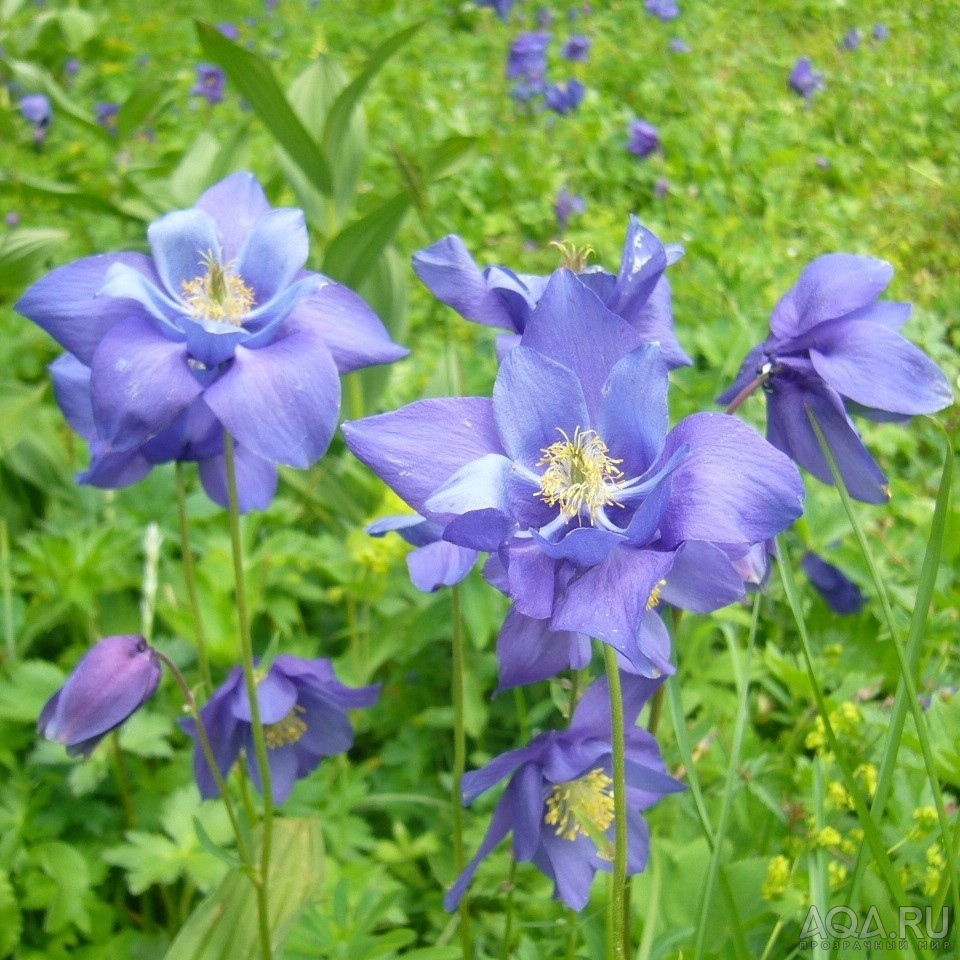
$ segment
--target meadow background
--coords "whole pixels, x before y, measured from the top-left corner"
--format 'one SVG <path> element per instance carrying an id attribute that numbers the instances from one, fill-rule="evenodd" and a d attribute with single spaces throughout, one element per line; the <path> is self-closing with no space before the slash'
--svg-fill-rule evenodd
<path id="1" fill-rule="evenodd" d="M 687 254 L 670 272 L 677 337 L 695 364 L 672 375 L 673 419 L 707 408 L 731 381 L 747 349 L 766 335 L 768 313 L 811 258 L 835 250 L 883 257 L 897 269 L 889 296 L 916 305 L 904 333 L 940 364 L 957 390 L 960 286 L 960 64 L 957 2 L 680 2 L 681 17 L 668 23 L 646 14 L 641 2 L 552 3 L 551 79 L 579 78 L 588 91 L 578 111 L 564 117 L 512 99 L 503 66 L 516 34 L 535 28 L 540 4 L 519 0 L 506 25 L 489 9 L 438 0 L 38 3 L 3 0 L 0 20 L 0 472 L 0 958 L 162 957 L 191 911 L 227 870 L 210 847 L 230 838 L 220 802 L 200 803 L 173 683 L 84 764 L 33 732 L 42 705 L 95 638 L 152 628 L 153 642 L 189 672 L 195 659 L 169 466 L 129 489 L 110 493 L 74 484 L 87 454 L 56 408 L 45 367 L 59 352 L 51 338 L 11 310 L 18 295 L 47 269 L 96 252 L 144 248 L 146 224 L 237 169 L 255 172 L 274 205 L 305 206 L 312 233 L 311 266 L 359 286 L 412 356 L 389 369 L 350 377 L 344 385 L 344 419 L 385 410 L 424 396 L 489 393 L 497 367 L 492 334 L 434 301 L 409 268 L 410 254 L 453 231 L 481 263 L 546 274 L 560 263 L 554 239 L 594 247 L 597 262 L 616 271 L 629 213 Z M 284 814 L 318 818 L 325 842 L 321 870 L 294 879 L 311 893 L 282 954 L 286 958 L 457 958 L 456 919 L 443 911 L 442 893 L 455 877 L 449 835 L 451 593 L 421 594 L 409 584 L 400 538 L 369 539 L 363 526 L 400 505 L 337 441 L 312 471 L 284 471 L 274 507 L 243 522 L 255 646 L 333 658 L 345 683 L 383 683 L 381 703 L 357 717 L 357 744 L 297 785 Z M 782 587 L 775 576 L 762 602 L 755 656 L 744 658 L 751 611 L 743 606 L 681 620 L 674 650 L 678 671 L 657 732 L 670 770 L 692 787 L 651 810 L 652 862 L 631 892 L 638 957 L 792 957 L 808 905 L 844 903 L 862 833 L 841 792 Z M 782 542 L 791 564 L 810 548 L 838 565 L 865 590 L 864 611 L 842 618 L 800 577 L 802 607 L 819 679 L 842 744 L 868 794 L 881 758 L 899 673 L 888 626 L 836 492 L 808 478 L 807 515 Z M 218 105 L 191 94 L 204 53 L 193 18 L 236 24 L 239 42 L 264 58 L 310 128 L 332 88 L 360 72 L 381 43 L 420 22 L 373 79 L 350 128 L 357 179 L 339 202 L 321 203 L 230 80 Z M 940 431 L 923 417 L 903 427 L 857 422 L 892 483 L 887 507 L 858 506 L 903 636 L 910 624 L 945 455 Z M 478 957 L 602 957 L 605 948 L 605 884 L 581 916 L 550 899 L 550 884 L 529 864 L 513 870 L 506 844 L 482 866 L 472 889 Z M 460 590 L 468 647 L 468 769 L 563 721 L 568 681 L 551 681 L 496 698 L 494 643 L 507 603 L 474 572 Z M 917 676 L 951 820 L 960 786 L 959 512 L 953 499 Z M 933 903 L 946 868 L 913 723 L 908 720 L 881 833 L 912 904 Z M 216 675 L 223 676 L 237 658 L 229 536 L 223 512 L 207 500 L 188 469 L 203 614 Z M 153 621 L 141 611 L 145 530 L 155 522 L 163 535 Z M 22 95 L 46 91 L 54 106 L 42 149 L 17 106 Z M 711 861 L 705 826 L 724 820 L 718 891 L 706 916 L 698 909 Z M 658 126 L 664 150 L 643 160 L 625 150 L 629 123 L 639 117 Z M 788 72 L 803 54 L 826 78 L 809 102 L 787 88 Z M 468 849 L 479 846 L 495 797 L 482 797 L 466 814 Z M 558 52 L 575 32 L 593 40 L 588 61 L 571 65 Z M 561 233 L 553 204 L 563 188 L 585 201 Z M 125 102 L 115 131 L 98 126 L 93 110 L 97 101 Z M 749 714 L 732 770 L 737 708 L 749 679 Z M 864 880 L 863 903 L 891 906 L 872 868 Z M 368 224 L 363 257 L 341 232 L 357 219 Z M 762 428 L 763 401 L 752 398 L 740 414 Z M 959 418 L 952 407 L 939 420 L 955 437 Z M 851 27 L 863 35 L 856 51 L 841 44 Z"/>

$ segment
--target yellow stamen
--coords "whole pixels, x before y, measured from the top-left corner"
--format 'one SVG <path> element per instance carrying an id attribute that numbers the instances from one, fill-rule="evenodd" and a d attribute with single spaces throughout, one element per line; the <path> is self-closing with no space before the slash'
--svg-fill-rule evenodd
<path id="1" fill-rule="evenodd" d="M 575 272 L 581 272 L 586 269 L 589 258 L 595 254 L 594 248 L 588 244 L 578 248 L 575 244 L 557 241 L 552 241 L 550 245 L 558 249 L 561 256 L 561 265 Z"/>
<path id="2" fill-rule="evenodd" d="M 614 819 L 613 781 L 600 767 L 576 780 L 556 785 L 546 801 L 547 812 L 544 818 L 545 823 L 556 828 L 556 835 L 566 840 L 574 841 L 578 836 L 591 836 L 595 838 L 609 828 Z"/>
<path id="3" fill-rule="evenodd" d="M 569 520 L 585 512 L 592 523 L 603 506 L 617 503 L 616 494 L 622 486 L 621 479 L 623 474 L 616 466 L 623 461 L 609 457 L 607 446 L 593 430 L 581 431 L 578 426 L 571 440 L 563 430 L 557 430 L 565 438 L 542 450 L 543 456 L 537 465 L 548 467 L 540 479 L 540 496 L 550 506 L 559 506 L 563 516 Z"/>
<path id="4" fill-rule="evenodd" d="M 297 743 L 307 731 L 307 724 L 298 716 L 306 711 L 302 707 L 296 704 L 287 715 L 276 723 L 263 725 L 267 749 L 274 749 L 287 745 L 291 745 Z"/>
<path id="5" fill-rule="evenodd" d="M 254 304 L 255 298 L 253 291 L 233 270 L 233 262 L 223 265 L 216 260 L 212 253 L 208 252 L 202 256 L 201 265 L 207 270 L 203 275 L 182 283 L 182 298 L 193 317 L 241 326 Z"/>
<path id="6" fill-rule="evenodd" d="M 657 607 L 661 599 L 662 590 L 666 583 L 666 579 L 661 579 L 651 592 L 646 603 L 646 610 L 650 611 Z"/>

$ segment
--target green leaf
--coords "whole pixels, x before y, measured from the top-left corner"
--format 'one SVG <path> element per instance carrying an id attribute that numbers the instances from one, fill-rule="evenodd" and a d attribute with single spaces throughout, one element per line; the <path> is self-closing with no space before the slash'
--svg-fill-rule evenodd
<path id="1" fill-rule="evenodd" d="M 26 388 L 12 384 L 8 387 L 0 390 L 0 459 L 10 452 L 36 425 L 37 415 L 42 403 L 42 398 L 45 391 L 45 385 L 33 388 Z M 0 239 L 0 271 L 3 271 L 3 253 L 7 246 Z M 60 231 L 43 231 L 50 233 L 60 233 Z"/>
<path id="2" fill-rule="evenodd" d="M 0 235 L 0 290 L 19 290 L 30 280 L 38 262 L 51 254 L 66 241 L 68 234 L 63 230 L 52 228 L 22 228 Z"/>
<path id="3" fill-rule="evenodd" d="M 372 268 L 378 257 L 393 239 L 409 206 L 409 197 L 405 194 L 397 194 L 365 217 L 349 225 L 332 240 L 325 253 L 323 264 L 323 272 L 348 286 L 356 287 Z"/>
<path id="4" fill-rule="evenodd" d="M 35 660 L 19 661 L 9 666 L 5 676 L 0 679 L 0 719 L 35 724 L 44 704 L 63 683 L 64 675 L 60 669 L 47 661 Z"/>
<path id="5" fill-rule="evenodd" d="M 0 958 L 4 958 L 10 955 L 19 942 L 22 926 L 22 919 L 21 912 L 12 887 L 6 873 L 0 873 Z"/>
<path id="6" fill-rule="evenodd" d="M 200 19 L 194 19 L 203 53 L 223 69 L 231 81 L 282 146 L 320 192 L 329 197 L 332 190 L 332 179 L 330 169 L 326 159 L 293 110 L 283 93 L 268 63 L 262 58 L 227 38 L 212 25 Z"/>
<path id="7" fill-rule="evenodd" d="M 238 868 L 226 876 L 216 891 L 205 898 L 195 910 L 169 949 L 164 960 L 255 960 L 261 955 L 258 934 L 257 900 L 253 884 Z M 299 915 L 319 890 L 323 881 L 324 863 L 321 827 L 317 821 L 304 819 L 276 819 L 273 823 L 272 852 L 269 874 L 269 921 L 272 949 L 278 952 Z"/>
<path id="8" fill-rule="evenodd" d="M 57 932 L 72 924 L 85 933 L 90 933 L 90 916 L 83 901 L 90 885 L 89 871 L 83 856 L 73 847 L 63 842 L 50 842 L 34 848 L 31 857 L 53 883 L 47 891 L 46 914 L 44 929 L 50 932 Z"/>
<path id="9" fill-rule="evenodd" d="M 424 166 L 426 173 L 431 180 L 437 180 L 450 175 L 458 169 L 460 163 L 478 142 L 478 138 L 474 137 L 455 135 L 447 138 L 429 151 Z"/>
<path id="10" fill-rule="evenodd" d="M 147 81 L 138 86 L 122 104 L 117 115 L 117 131 L 120 138 L 126 138 L 136 131 L 151 114 L 156 112 L 164 100 L 170 85 L 156 81 Z"/>
<path id="11" fill-rule="evenodd" d="M 44 196 L 55 197 L 62 206 L 96 210 L 117 217 L 140 222 L 147 222 L 156 216 L 156 211 L 145 211 L 128 201 L 119 200 L 115 203 L 96 194 L 85 191 L 75 185 L 28 175 L 18 171 L 16 179 L 0 185 L 3 192 L 24 191 Z"/>

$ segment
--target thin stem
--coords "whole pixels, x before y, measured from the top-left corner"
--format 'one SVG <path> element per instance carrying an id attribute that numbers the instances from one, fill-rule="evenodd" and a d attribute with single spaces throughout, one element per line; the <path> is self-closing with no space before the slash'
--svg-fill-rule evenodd
<path id="1" fill-rule="evenodd" d="M 661 684 L 656 690 L 653 695 L 650 702 L 650 715 L 648 721 L 647 729 L 650 734 L 655 736 L 657 731 L 662 713 L 663 702 L 665 694 L 665 684 Z"/>
<path id="2" fill-rule="evenodd" d="M 4 607 L 4 634 L 8 663 L 14 663 L 17 657 L 15 630 L 12 605 L 13 597 L 11 574 L 11 563 L 8 526 L 5 518 L 0 518 L 0 573 L 2 573 L 2 591 Z"/>
<path id="3" fill-rule="evenodd" d="M 194 622 L 200 672 L 206 694 L 213 689 L 211 673 L 195 573 L 195 564 L 190 541 L 188 513 L 186 505 L 186 488 L 183 463 L 176 461 L 176 482 L 181 542 L 181 553 L 185 579 Z"/>
<path id="4" fill-rule="evenodd" d="M 256 887 L 257 894 L 260 941 L 263 960 L 272 960 L 272 951 L 268 910 L 269 902 L 268 889 L 274 807 L 271 779 L 265 734 L 259 707 L 252 642 L 246 597 L 233 438 L 224 432 L 224 450 L 229 500 L 229 515 L 242 662 L 245 686 L 250 706 L 252 731 L 262 788 L 263 812 L 259 882 Z"/>
<path id="5" fill-rule="evenodd" d="M 725 413 L 729 415 L 733 414 L 757 389 L 768 381 L 773 371 L 767 370 L 756 377 L 740 391 L 726 409 Z"/>
<path id="6" fill-rule="evenodd" d="M 505 920 L 503 940 L 501 947 L 500 960 L 509 960 L 513 933 L 514 909 L 514 896 L 517 865 L 516 859 L 512 858 L 507 883 L 507 897 L 505 909 Z"/>
<path id="7" fill-rule="evenodd" d="M 620 676 L 616 652 L 609 644 L 604 644 L 604 660 L 608 679 L 611 708 L 615 818 L 615 841 L 612 898 L 613 922 L 613 947 L 615 960 L 623 960 L 631 954 L 628 941 L 629 929 L 625 912 L 625 891 L 627 880 L 627 806 L 625 772 L 625 736 L 623 703 Z"/>
<path id="8" fill-rule="evenodd" d="M 110 735 L 111 751 L 111 757 L 117 781 L 118 789 L 120 794 L 125 826 L 132 829 L 136 824 L 136 815 L 132 797 L 129 778 L 119 742 L 119 733 L 115 731 Z"/>
<path id="9" fill-rule="evenodd" d="M 466 864 L 464 849 L 463 834 L 462 783 L 466 762 L 466 745 L 464 715 L 464 679 L 465 641 L 461 613 L 460 589 L 457 585 L 452 587 L 452 610 L 453 632 L 452 655 L 453 664 L 452 695 L 454 714 L 454 753 L 451 796 L 454 831 L 454 852 L 455 866 L 459 876 Z M 460 936 L 464 960 L 469 960 L 473 957 L 468 903 L 465 895 L 461 900 L 458 909 L 460 920 Z"/>

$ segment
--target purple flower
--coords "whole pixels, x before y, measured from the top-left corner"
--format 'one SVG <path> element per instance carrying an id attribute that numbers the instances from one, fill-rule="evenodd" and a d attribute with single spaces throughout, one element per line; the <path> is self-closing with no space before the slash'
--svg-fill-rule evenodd
<path id="1" fill-rule="evenodd" d="M 883 503 L 890 499 L 886 478 L 863 444 L 849 414 L 854 412 L 879 422 L 902 421 L 913 415 L 938 411 L 952 403 L 952 393 L 944 374 L 926 355 L 897 332 L 910 316 L 911 304 L 878 300 L 894 275 L 891 265 L 880 259 L 847 254 L 828 254 L 817 259 L 804 269 L 797 284 L 779 301 L 771 316 L 771 334 L 748 354 L 734 384 L 717 402 L 730 403 L 757 378 L 761 378 L 767 397 L 767 439 L 824 483 L 833 483 L 829 466 L 808 416 L 816 416 L 852 497 L 868 502 Z"/>
<path id="2" fill-rule="evenodd" d="M 628 151 L 642 158 L 646 158 L 661 148 L 658 128 L 643 119 L 636 119 L 630 123 L 629 132 L 629 138 L 626 146 Z"/>
<path id="3" fill-rule="evenodd" d="M 872 37 L 877 42 L 883 42 L 889 38 L 889 31 L 887 27 L 881 23 L 874 24 L 872 31 Z"/>
<path id="4" fill-rule="evenodd" d="M 558 194 L 554 204 L 554 208 L 558 232 L 563 233 L 566 229 L 570 217 L 575 214 L 582 214 L 586 209 L 586 202 L 582 197 L 572 195 L 565 186 Z"/>
<path id="5" fill-rule="evenodd" d="M 116 132 L 117 126 L 117 116 L 119 112 L 119 104 L 115 102 L 98 102 L 94 105 L 96 122 L 112 132 Z"/>
<path id="6" fill-rule="evenodd" d="M 847 51 L 855 51 L 860 47 L 861 41 L 861 35 L 859 29 L 853 27 L 843 36 L 842 45 Z"/>
<path id="7" fill-rule="evenodd" d="M 477 7 L 489 7 L 495 10 L 498 16 L 503 22 L 507 21 L 516 0 L 475 0 Z"/>
<path id="8" fill-rule="evenodd" d="M 788 84 L 790 89 L 810 100 L 815 92 L 824 88 L 824 74 L 813 71 L 811 59 L 805 56 L 798 59 L 788 78 Z"/>
<path id="9" fill-rule="evenodd" d="M 43 94 L 32 94 L 23 97 L 18 104 L 24 118 L 38 130 L 42 130 L 49 126 L 52 119 L 52 108 L 49 98 Z"/>
<path id="10" fill-rule="evenodd" d="M 564 83 L 552 83 L 547 85 L 544 90 L 545 103 L 547 108 L 561 115 L 567 115 L 578 109 L 585 95 L 585 89 L 582 83 L 576 79 L 572 79 Z"/>
<path id="11" fill-rule="evenodd" d="M 227 22 L 222 22 L 217 24 L 217 28 L 221 34 L 231 40 L 236 41 L 239 36 L 239 30 L 233 23 Z"/>
<path id="12" fill-rule="evenodd" d="M 859 613 L 864 606 L 864 598 L 860 588 L 835 566 L 828 563 L 812 551 L 807 551 L 804 555 L 802 561 L 803 568 L 811 582 L 832 610 L 836 613 L 846 615 Z"/>
<path id="13" fill-rule="evenodd" d="M 416 273 L 433 294 L 470 321 L 522 334 L 533 311 L 547 286 L 550 277 L 516 273 L 506 267 L 492 266 L 481 271 L 458 236 L 452 234 L 413 256 L 413 266 Z M 618 275 L 594 267 L 581 269 L 576 275 L 608 308 L 628 322 L 640 335 L 644 342 L 658 342 L 670 368 L 691 364 L 673 332 L 671 287 L 664 271 L 684 254 L 681 246 L 665 245 L 635 217 L 631 215 Z M 517 337 L 504 336 L 500 346 L 504 351 L 517 342 Z"/>
<path id="14" fill-rule="evenodd" d="M 324 757 L 341 754 L 351 747 L 355 735 L 346 711 L 372 706 L 379 696 L 379 685 L 351 688 L 339 683 L 328 659 L 309 660 L 289 655 L 279 655 L 257 685 L 257 701 L 261 721 L 264 725 L 273 798 L 276 804 L 282 804 L 289 797 L 295 782 L 313 771 Z M 234 667 L 226 681 L 213 695 L 200 712 L 220 774 L 225 778 L 243 750 L 253 784 L 262 794 L 262 778 L 254 744 L 251 707 L 242 671 Z M 208 799 L 219 796 L 219 790 L 200 744 L 195 721 L 189 718 L 180 722 L 187 733 L 195 739 L 194 760 L 195 777 L 202 797 Z"/>
<path id="15" fill-rule="evenodd" d="M 480 551 L 498 551 L 508 573 L 510 594 L 524 615 L 551 620 L 551 630 L 589 634 L 611 644 L 642 672 L 654 675 L 669 668 L 669 645 L 648 616 L 660 600 L 706 613 L 743 595 L 743 582 L 715 544 L 755 544 L 783 530 L 801 514 L 802 482 L 792 464 L 737 418 L 696 413 L 668 431 L 668 368 L 659 346 L 649 343 L 569 270 L 553 274 L 527 325 L 520 345 L 510 350 L 501 363 L 492 398 L 426 399 L 398 411 L 343 425 L 348 447 L 421 515 L 445 527 L 445 540 Z M 683 595 L 668 595 L 661 583 L 689 548 L 711 576 L 682 582 Z M 709 560 L 687 541 L 704 541 Z M 560 576 L 569 566 L 575 570 L 572 580 Z"/>
<path id="16" fill-rule="evenodd" d="M 552 26 L 554 21 L 554 14 L 548 7 L 542 6 L 538 8 L 536 15 L 536 23 L 539 28 L 545 30 Z"/>
<path id="17" fill-rule="evenodd" d="M 416 587 L 424 592 L 434 592 L 441 586 L 452 586 L 462 581 L 469 573 L 477 558 L 477 551 L 455 545 L 442 539 L 443 528 L 416 514 L 408 514 L 382 518 L 367 525 L 366 532 L 373 536 L 383 536 L 389 532 L 396 532 L 406 541 L 416 548 L 407 555 L 407 564 L 411 580 Z"/>
<path id="18" fill-rule="evenodd" d="M 678 18 L 680 14 L 680 11 L 676 0 L 646 0 L 645 6 L 647 13 L 660 19 L 665 22 Z"/>
<path id="19" fill-rule="evenodd" d="M 134 635 L 108 636 L 91 648 L 78 663 L 64 685 L 50 699 L 44 707 L 38 720 L 38 731 L 48 739 L 66 744 L 68 756 L 87 756 L 106 735 L 121 725 L 155 693 L 161 678 L 161 668 L 157 655 L 142 636 Z"/>
<path id="20" fill-rule="evenodd" d="M 669 46 L 670 52 L 677 54 L 688 54 L 691 50 L 690 45 L 683 38 L 676 37 L 671 40 Z"/>
<path id="21" fill-rule="evenodd" d="M 654 196 L 658 199 L 662 199 L 667 196 L 670 190 L 670 186 L 669 182 L 666 178 L 660 177 L 656 182 L 654 189 Z"/>
<path id="22" fill-rule="evenodd" d="M 16 211 L 10 211 L 5 216 L 5 222 L 7 227 L 11 229 L 17 228 L 21 222 L 21 217 Z"/>
<path id="23" fill-rule="evenodd" d="M 583 62 L 587 61 L 592 42 L 587 36 L 581 35 L 575 35 L 570 37 L 562 48 L 561 55 L 566 59 L 572 62 Z"/>
<path id="24" fill-rule="evenodd" d="M 198 64 L 196 68 L 197 82 L 190 92 L 192 95 L 204 97 L 210 105 L 218 104 L 224 100 L 226 77 L 222 69 L 218 66 L 207 64 Z"/>
<path id="25" fill-rule="evenodd" d="M 508 79 L 519 79 L 529 82 L 542 81 L 547 71 L 547 49 L 551 41 L 551 34 L 542 31 L 521 34 L 514 41 L 509 49 L 506 73 Z"/>
<path id="26" fill-rule="evenodd" d="M 147 230 L 154 258 L 136 252 L 89 257 L 53 271 L 26 292 L 16 308 L 51 334 L 69 352 L 51 366 L 57 399 L 72 427 L 90 442 L 93 460 L 79 481 L 105 487 L 125 486 L 144 477 L 156 463 L 197 459 L 206 492 L 219 504 L 227 504 L 223 454 L 223 430 L 235 437 L 241 509 L 268 506 L 277 484 L 277 464 L 307 467 L 324 453 L 338 424 L 340 387 L 337 374 L 397 359 L 407 352 L 393 343 L 375 314 L 357 294 L 321 275 L 304 270 L 309 240 L 300 209 L 272 209 L 255 177 L 238 172 L 205 192 L 194 208 L 165 215 Z"/>
<path id="27" fill-rule="evenodd" d="M 592 882 L 597 870 L 611 871 L 615 832 L 612 769 L 612 726 L 606 677 L 594 682 L 577 707 L 569 729 L 540 734 L 527 746 L 501 755 L 481 769 L 464 775 L 463 798 L 465 805 L 509 776 L 510 780 L 495 809 L 488 831 L 477 853 L 449 891 L 444 900 L 447 910 L 455 910 L 480 864 L 509 833 L 513 833 L 513 856 L 519 861 L 531 861 L 555 883 L 554 895 L 572 909 L 582 910 L 588 902 Z M 635 726 L 638 714 L 659 683 L 626 675 L 621 678 L 624 697 L 628 816 L 628 872 L 631 876 L 644 870 L 649 854 L 649 831 L 641 813 L 668 794 L 681 791 L 684 787 L 666 773 L 659 747 L 652 735 Z"/>

